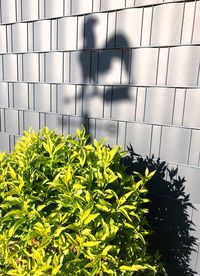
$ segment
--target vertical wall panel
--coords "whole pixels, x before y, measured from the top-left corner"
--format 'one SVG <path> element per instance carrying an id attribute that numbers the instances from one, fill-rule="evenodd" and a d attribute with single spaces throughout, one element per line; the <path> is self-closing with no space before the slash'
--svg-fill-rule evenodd
<path id="1" fill-rule="evenodd" d="M 50 112 L 50 85 L 48 84 L 35 84 L 34 89 L 35 95 L 35 107 L 36 111 L 39 111 Z"/>
<path id="2" fill-rule="evenodd" d="M 131 74 L 130 78 L 130 82 L 133 84 L 138 85 L 145 85 L 149 84 L 150 85 L 154 85 L 156 81 L 156 77 L 157 63 L 158 50 L 153 48 L 148 48 L 144 49 L 134 49 L 132 52 L 131 65 L 131 69 L 130 74 Z"/>
<path id="3" fill-rule="evenodd" d="M 17 81 L 17 55 L 15 54 L 11 54 L 7 55 L 4 55 L 3 58 L 3 62 L 4 66 L 3 70 L 4 74 L 4 80 L 7 81 Z"/>
<path id="4" fill-rule="evenodd" d="M 58 49 L 61 50 L 72 50 L 76 49 L 77 41 L 77 18 L 75 17 L 67 17 L 58 20 Z"/>
<path id="5" fill-rule="evenodd" d="M 190 130 L 182 128 L 177 128 L 163 127 L 162 131 L 162 135 L 161 148 L 160 157 L 164 160 L 170 160 L 171 162 L 180 163 L 187 163 L 188 154 L 189 150 L 190 138 Z"/>
<path id="6" fill-rule="evenodd" d="M 2 53 L 6 52 L 6 26 L 2 25 L 0 25 L 0 42 L 1 40 L 0 47 L 0 53 Z"/>
<path id="7" fill-rule="evenodd" d="M 13 42 L 12 40 L 13 46 L 13 51 L 16 52 L 26 52 L 27 50 L 27 24 L 25 23 L 19 23 L 17 24 L 13 24 L 12 27 L 12 36 Z"/>
<path id="8" fill-rule="evenodd" d="M 193 86 L 197 85 L 197 78 L 199 69 L 200 55 L 200 48 L 195 46 L 191 47 L 180 47 L 172 48 L 170 52 L 169 64 L 169 68 L 167 82 L 170 85 Z"/>
<path id="9" fill-rule="evenodd" d="M 148 88 L 147 91 L 146 107 L 145 112 L 145 121 L 147 122 L 159 124 L 170 124 L 172 120 L 173 107 L 174 103 L 174 93 L 175 93 L 174 89 L 164 88 L 156 88 L 158 89 L 152 88 Z"/>
<path id="10" fill-rule="evenodd" d="M 44 0 L 45 10 L 45 16 L 46 18 L 55 17 L 59 17 L 63 16 L 63 5 L 64 7 L 63 2 L 65 0 Z"/>
<path id="11" fill-rule="evenodd" d="M 2 23 L 11 23 L 16 21 L 16 1 L 14 0 L 1 0 L 1 9 Z"/>
<path id="12" fill-rule="evenodd" d="M 78 0 L 73 0 L 72 3 L 72 14 L 87 13 L 92 12 L 92 0 L 84 0 L 86 1 Z"/>
<path id="13" fill-rule="evenodd" d="M 44 21 L 40 21 L 34 22 L 34 28 L 33 26 L 34 32 L 34 51 L 49 51 L 50 49 L 50 21 L 46 21 L 48 20 Z"/>
<path id="14" fill-rule="evenodd" d="M 149 154 L 150 152 L 150 144 L 151 130 L 152 132 L 151 127 L 152 126 L 143 124 L 135 123 L 128 123 L 127 127 L 126 140 L 126 145 L 128 145 L 131 143 L 133 146 L 134 151 L 143 155 Z M 141 138 L 143 142 L 142 144 L 141 142 Z"/>
<path id="15" fill-rule="evenodd" d="M 23 109 L 27 110 L 28 108 L 28 100 L 29 96 L 28 95 L 28 84 L 24 83 L 14 83 L 14 88 L 13 86 L 14 92 L 13 90 L 14 95 L 14 99 L 13 100 L 14 104 L 14 108 L 19 109 Z"/>
<path id="16" fill-rule="evenodd" d="M 46 78 L 45 78 L 47 82 L 53 82 L 57 83 L 62 82 L 63 77 L 62 70 L 63 62 L 62 53 L 56 52 L 58 53 L 47 53 L 45 59 L 46 57 L 46 64 L 45 68 L 46 74 Z"/>
<path id="17" fill-rule="evenodd" d="M 114 2 L 111 0 L 101 0 L 101 10 L 105 10 L 114 9 L 124 8 L 125 6 L 125 0 L 115 0 Z"/>
<path id="18" fill-rule="evenodd" d="M 38 82 L 39 80 L 39 55 L 36 53 L 30 53 L 28 54 L 24 54 L 23 57 L 23 80 L 26 82 Z"/>
<path id="19" fill-rule="evenodd" d="M 1 93 L 0 91 L 1 94 L 0 107 L 8 107 L 8 84 L 3 82 L 0 82 L 0 89 Z"/>
<path id="20" fill-rule="evenodd" d="M 167 5 L 163 5 L 157 6 L 154 8 L 153 21 L 152 32 L 152 36 L 151 43 L 154 45 L 178 44 L 180 39 L 181 32 L 181 28 L 183 13 L 183 3 L 173 3 L 175 4 Z"/>
<path id="21" fill-rule="evenodd" d="M 185 107 L 184 118 L 184 125 L 192 127 L 200 127 L 200 119 L 199 121 L 200 115 L 200 110 L 199 106 L 200 100 L 200 93 L 199 95 L 200 90 L 199 89 L 197 90 L 187 90 L 186 97 Z"/>
<path id="22" fill-rule="evenodd" d="M 119 47 L 128 47 L 130 43 L 131 46 L 139 45 L 140 43 L 141 36 L 142 16 L 142 9 L 131 9 L 129 10 L 123 10 L 118 12 L 117 15 L 116 36 L 116 46 Z"/>
<path id="23" fill-rule="evenodd" d="M 64 114 L 69 114 L 74 115 L 75 113 L 75 105 L 76 97 L 75 90 L 75 86 L 69 85 L 59 85 L 58 88 L 57 92 L 58 102 L 58 112 Z"/>
<path id="24" fill-rule="evenodd" d="M 26 21 L 27 19 L 27 21 L 32 20 L 37 20 L 38 18 L 38 2 L 40 1 L 30 0 L 21 0 L 22 10 L 22 20 Z"/>

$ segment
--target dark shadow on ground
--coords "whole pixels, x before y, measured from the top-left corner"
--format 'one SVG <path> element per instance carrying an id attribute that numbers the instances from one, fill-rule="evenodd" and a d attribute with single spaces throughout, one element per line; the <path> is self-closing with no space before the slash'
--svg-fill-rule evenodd
<path id="1" fill-rule="evenodd" d="M 190 235 L 193 225 L 188 211 L 194 208 L 190 202 L 189 195 L 185 193 L 185 179 L 178 176 L 178 169 L 168 169 L 166 162 L 161 162 L 160 159 L 154 160 L 154 156 L 143 158 L 135 153 L 134 152 L 131 146 L 128 148 L 129 154 L 122 162 L 128 166 L 128 173 L 132 173 L 134 170 L 144 174 L 145 169 L 148 167 L 150 171 L 156 170 L 156 172 L 152 179 L 148 182 L 147 186 L 149 190 L 149 194 L 148 196 L 151 201 L 148 207 L 149 209 L 148 220 L 150 227 L 154 232 L 149 238 L 149 250 L 153 255 L 158 249 L 161 256 L 161 259 L 169 276 L 193 276 L 194 273 L 190 267 L 190 258 L 194 250 L 196 243 L 195 238 Z M 166 180 L 166 175 L 168 176 Z"/>

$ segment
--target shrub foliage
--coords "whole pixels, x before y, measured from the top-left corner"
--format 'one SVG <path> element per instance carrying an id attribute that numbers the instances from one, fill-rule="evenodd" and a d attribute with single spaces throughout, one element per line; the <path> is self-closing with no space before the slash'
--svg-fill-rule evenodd
<path id="1" fill-rule="evenodd" d="M 62 136 L 46 128 L 35 134 L 33 131 L 25 132 L 23 137 L 18 140 L 13 151 L 9 154 L 0 153 L 0 275 L 26 276 L 35 275 L 120 275 L 158 275 L 162 269 L 156 257 L 148 256 L 145 236 L 149 233 L 145 217 L 146 209 L 144 204 L 148 201 L 145 197 L 146 192 L 145 183 L 152 177 L 153 173 L 149 173 L 147 168 L 144 176 L 138 173 L 131 175 L 126 175 L 126 168 L 119 162 L 124 154 L 119 147 L 110 148 L 103 145 L 105 141 L 99 143 L 94 139 L 94 145 L 87 144 L 87 137 L 83 129 L 73 136 Z"/>

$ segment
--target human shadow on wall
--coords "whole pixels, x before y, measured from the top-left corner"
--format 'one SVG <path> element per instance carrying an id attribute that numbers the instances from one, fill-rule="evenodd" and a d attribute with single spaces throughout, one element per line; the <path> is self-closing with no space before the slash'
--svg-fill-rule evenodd
<path id="1" fill-rule="evenodd" d="M 178 176 L 178 169 L 168 169 L 166 162 L 161 162 L 160 159 L 154 160 L 154 156 L 143 158 L 134 152 L 131 145 L 128 149 L 129 155 L 123 159 L 123 163 L 128 167 L 126 171 L 130 174 L 136 171 L 141 172 L 143 175 L 145 170 L 148 167 L 150 171 L 156 170 L 156 172 L 152 179 L 148 182 L 147 187 L 149 191 L 148 196 L 150 200 L 149 207 L 149 213 L 147 217 L 150 227 L 153 231 L 153 233 L 149 238 L 149 250 L 152 255 L 158 250 L 159 250 L 160 255 L 168 276 L 193 276 L 194 273 L 190 267 L 190 257 L 194 250 L 196 243 L 196 239 L 190 235 L 190 234 L 193 229 L 193 225 L 188 213 L 190 209 L 194 208 L 190 202 L 189 195 L 185 193 L 185 186 L 184 188 L 185 179 Z M 166 175 L 168 175 L 167 181 L 166 179 Z"/>
<path id="2" fill-rule="evenodd" d="M 103 94 L 98 92 L 99 78 L 101 74 L 108 73 L 112 66 L 112 61 L 117 59 L 121 66 L 121 73 L 124 72 L 126 76 L 129 76 L 130 58 L 130 51 L 128 48 L 128 42 L 126 37 L 122 34 L 115 34 L 105 41 L 101 48 L 104 50 L 97 50 L 95 32 L 96 25 L 98 21 L 94 16 L 90 16 L 89 18 L 85 20 L 82 33 L 82 37 L 84 41 L 84 50 L 80 52 L 80 63 L 82 74 L 82 80 L 83 84 L 93 84 L 93 92 L 88 94 L 88 89 L 89 85 L 83 85 L 82 89 L 82 93 L 81 97 L 83 97 L 85 106 L 83 110 L 83 118 L 84 118 L 82 123 L 88 133 L 90 133 L 89 117 L 91 116 L 90 111 L 90 106 L 87 107 L 87 97 L 96 97 L 101 99 L 104 104 L 113 102 L 125 100 L 129 100 L 130 98 L 128 85 L 113 85 L 107 86 L 106 93 Z M 86 57 L 86 51 L 90 53 L 90 70 L 88 70 L 88 61 Z M 123 45 L 123 50 L 116 49 L 116 40 L 119 45 Z M 95 67 L 91 65 L 93 63 L 95 63 Z M 92 60 L 92 56 L 94 60 L 96 57 L 96 61 Z M 95 107 L 98 109 L 98 106 Z"/>

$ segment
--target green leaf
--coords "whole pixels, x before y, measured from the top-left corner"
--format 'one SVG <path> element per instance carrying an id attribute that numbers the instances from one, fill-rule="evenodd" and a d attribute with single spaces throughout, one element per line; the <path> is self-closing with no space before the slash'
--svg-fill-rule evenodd
<path id="1" fill-rule="evenodd" d="M 135 192 L 133 191 L 131 191 L 125 194 L 119 199 L 118 204 L 119 206 L 125 203 L 128 198 Z"/>
<path id="2" fill-rule="evenodd" d="M 8 237 L 11 238 L 15 233 L 20 226 L 26 221 L 25 218 L 20 218 L 22 219 L 18 219 L 15 223 L 8 231 Z"/>
<path id="3" fill-rule="evenodd" d="M 106 206 L 100 204 L 96 204 L 96 208 L 97 208 L 102 211 L 109 212 L 110 212 L 111 209 Z"/>
<path id="4" fill-rule="evenodd" d="M 120 265 L 120 270 L 123 271 L 131 271 L 135 272 L 136 271 L 140 271 L 145 269 L 145 266 L 141 265 L 134 265 L 130 266 L 122 265 L 121 267 Z"/>
<path id="5" fill-rule="evenodd" d="M 87 247 L 93 247 L 98 245 L 102 242 L 100 241 L 87 241 L 89 242 L 84 242 L 82 245 L 82 246 Z"/>
<path id="6" fill-rule="evenodd" d="M 90 214 L 84 221 L 84 225 L 88 225 L 91 221 L 95 220 L 99 215 L 99 213 L 95 213 L 97 214 Z"/>
<path id="7" fill-rule="evenodd" d="M 59 237 L 59 235 L 60 235 L 62 231 L 66 230 L 67 227 L 58 227 L 55 232 L 54 235 L 54 237 Z"/>
<path id="8" fill-rule="evenodd" d="M 71 235 L 67 233 L 65 233 L 66 236 L 68 240 L 72 245 L 77 246 L 77 243 Z"/>
<path id="9" fill-rule="evenodd" d="M 121 207 L 120 207 L 117 212 L 119 212 L 123 214 L 131 223 L 132 221 L 132 220 L 128 214 L 128 213 L 125 208 Z"/>

